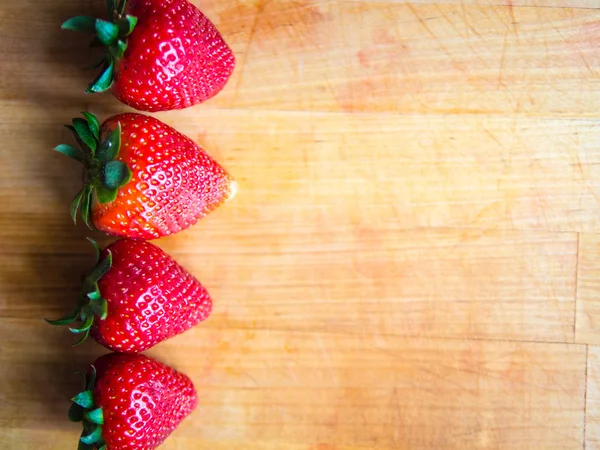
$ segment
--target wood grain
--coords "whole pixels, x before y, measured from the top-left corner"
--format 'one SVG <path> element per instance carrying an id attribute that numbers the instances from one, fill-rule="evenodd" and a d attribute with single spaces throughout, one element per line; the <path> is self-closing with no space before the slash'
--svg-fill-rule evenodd
<path id="1" fill-rule="evenodd" d="M 413 4 L 354 2 L 278 1 L 267 3 L 257 20 L 248 59 L 236 94 L 235 106 L 295 110 L 358 111 L 392 111 L 406 113 L 451 113 L 462 112 L 554 116 L 597 116 L 599 79 L 595 68 L 600 61 L 598 46 L 598 12 L 592 9 L 505 7 L 462 4 Z"/>
<path id="2" fill-rule="evenodd" d="M 595 450 L 600 449 L 600 347 L 596 346 L 589 346 L 588 351 L 588 372 L 587 370 L 586 425 L 585 450 Z"/>
<path id="3" fill-rule="evenodd" d="M 157 242 L 208 286 L 216 305 L 208 322 L 148 352 L 192 377 L 201 395 L 201 407 L 165 442 L 164 450 L 319 450 L 574 449 L 599 448 L 598 377 L 600 350 L 587 344 L 599 344 L 600 144 L 598 123 L 599 1 L 593 0 L 495 0 L 329 1 L 195 0 L 234 47 L 238 63 L 233 79 L 217 98 L 191 109 L 156 115 L 202 145 L 236 177 L 241 187 L 237 197 L 187 231 Z M 74 374 L 105 351 L 91 342 L 72 350 L 69 332 L 44 325 L 42 317 L 57 317 L 74 303 L 81 275 L 91 264 L 88 234 L 107 244 L 110 239 L 71 223 L 67 206 L 80 186 L 81 169 L 50 149 L 70 139 L 62 125 L 86 108 L 104 118 L 127 109 L 108 96 L 86 96 L 81 93 L 91 74 L 78 69 L 88 61 L 84 41 L 58 29 L 62 19 L 103 9 L 97 0 L 25 0 L 0 7 L 0 65 L 5 75 L 0 82 L 0 438 L 0 449 L 61 450 L 74 447 L 80 431 L 64 419 L 70 398 L 79 386 Z"/>
<path id="4" fill-rule="evenodd" d="M 207 238 L 198 238 L 192 233 L 164 243 L 164 248 L 209 285 L 218 301 L 212 321 L 207 326 L 245 328 L 377 333 L 416 336 L 459 337 L 567 342 L 573 341 L 574 323 L 574 279 L 563 274 L 574 270 L 576 259 L 576 241 L 572 235 L 456 231 L 440 230 L 400 232 L 382 228 L 357 230 L 339 228 L 333 233 L 299 233 L 292 235 L 270 232 L 271 251 L 267 257 L 263 254 L 262 236 L 254 239 L 245 237 L 235 252 L 223 254 L 221 249 L 214 251 Z M 200 259 L 187 248 L 203 249 L 205 257 Z"/>
<path id="5" fill-rule="evenodd" d="M 557 8 L 580 8 L 589 9 L 600 8 L 600 0 L 440 0 L 348 0 L 333 0 L 338 3 L 349 2 L 362 2 L 370 4 L 374 3 L 395 4 L 416 4 L 414 5 L 427 4 L 454 5 L 456 6 L 467 5 L 494 6 L 507 7 L 529 7 L 546 8 L 550 7 Z"/>
<path id="6" fill-rule="evenodd" d="M 324 220 L 331 223 L 350 222 L 366 226 L 373 224 L 393 224 L 398 229 L 429 227 L 458 227 L 596 232 L 600 230 L 600 156 L 595 150 L 600 144 L 597 122 L 584 120 L 536 119 L 521 119 L 474 115 L 414 115 L 289 113 L 264 111 L 193 111 L 164 116 L 218 155 L 222 155 L 234 174 L 238 174 L 243 188 L 242 201 L 250 202 L 238 219 L 254 221 L 256 209 L 260 209 L 261 219 L 308 221 L 318 227 Z M 281 208 L 287 209 L 285 216 L 281 216 Z"/>
<path id="7" fill-rule="evenodd" d="M 579 252 L 577 288 L 576 341 L 582 343 L 589 343 L 596 344 L 600 343 L 600 235 L 592 234 L 582 234 L 580 237 Z"/>
<path id="8" fill-rule="evenodd" d="M 176 433 L 164 449 L 186 448 L 177 439 L 193 444 L 192 448 L 223 448 L 252 442 L 255 448 L 316 449 L 320 446 L 361 446 L 374 449 L 409 448 L 499 448 L 526 449 L 534 442 L 544 449 L 581 449 L 585 379 L 585 347 L 565 344 L 545 344 L 399 338 L 370 334 L 293 333 L 273 331 L 214 330 L 198 327 L 188 333 L 150 351 L 149 355 L 168 360 L 172 366 L 191 375 L 201 398 L 199 409 Z M 8 404 L 19 403 L 19 410 L 0 410 L 0 428 L 73 430 L 71 437 L 61 433 L 59 443 L 67 447 L 77 434 L 74 426 L 61 421 L 59 413 L 68 403 L 60 398 L 66 388 L 77 389 L 76 376 L 69 380 L 63 375 L 89 352 L 90 345 L 67 354 L 57 330 L 40 330 L 38 325 L 19 320 L 0 321 L 0 335 L 7 336 L 6 350 L 2 354 L 2 391 Z M 48 414 L 41 422 L 35 413 L 42 397 Z M 37 388 L 18 391 L 6 388 L 15 383 Z M 43 348 L 31 344 L 42 338 L 55 343 Z M 54 383 L 39 383 L 46 378 Z"/>

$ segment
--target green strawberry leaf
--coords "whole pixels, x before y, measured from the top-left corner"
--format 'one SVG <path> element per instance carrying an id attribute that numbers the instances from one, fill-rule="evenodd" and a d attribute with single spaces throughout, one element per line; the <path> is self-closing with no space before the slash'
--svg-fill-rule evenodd
<path id="1" fill-rule="evenodd" d="M 82 421 L 84 417 L 84 413 L 85 409 L 77 403 L 73 403 L 69 409 L 68 413 L 68 417 L 71 422 L 80 422 Z"/>
<path id="2" fill-rule="evenodd" d="M 112 254 L 109 252 L 107 256 L 99 263 L 88 277 L 88 282 L 95 285 L 110 269 L 112 266 Z"/>
<path id="3" fill-rule="evenodd" d="M 82 324 L 80 328 L 70 328 L 71 332 L 76 333 L 74 334 L 79 334 L 87 332 L 91 327 L 93 323 L 94 319 L 94 315 L 90 314 L 86 319 L 84 323 Z"/>
<path id="4" fill-rule="evenodd" d="M 110 189 L 117 189 L 125 185 L 131 180 L 132 176 L 132 172 L 124 162 L 115 160 L 109 162 L 105 165 L 104 172 L 104 185 Z"/>
<path id="5" fill-rule="evenodd" d="M 87 296 L 90 300 L 97 301 L 101 299 L 102 298 L 97 284 L 94 287 L 95 290 L 92 291 L 87 294 Z"/>
<path id="6" fill-rule="evenodd" d="M 100 125 L 98 120 L 95 115 L 92 114 L 88 112 L 82 112 L 82 113 L 85 117 L 87 119 L 89 128 L 92 133 L 97 141 L 99 141 L 99 135 Z"/>
<path id="7" fill-rule="evenodd" d="M 111 131 L 101 145 L 98 154 L 98 158 L 104 163 L 114 160 L 118 155 L 120 150 L 121 140 L 121 126 L 119 122 L 117 127 Z"/>
<path id="8" fill-rule="evenodd" d="M 84 68 L 84 70 L 89 70 L 96 69 L 103 65 L 107 64 L 107 60 L 106 55 L 102 55 L 100 58 L 90 65 Z"/>
<path id="9" fill-rule="evenodd" d="M 77 450 L 94 450 L 94 445 L 89 445 L 82 442 L 80 438 L 78 445 Z M 84 436 L 84 434 L 81 435 Z"/>
<path id="10" fill-rule="evenodd" d="M 85 391 L 80 393 L 76 396 L 71 399 L 71 401 L 84 408 L 88 409 L 93 407 L 94 405 L 93 397 L 92 392 L 91 390 L 87 390 Z"/>
<path id="11" fill-rule="evenodd" d="M 94 265 L 97 265 L 99 261 L 100 255 L 100 249 L 98 244 L 95 240 L 91 238 L 87 238 L 89 242 L 93 245 L 94 251 Z"/>
<path id="12" fill-rule="evenodd" d="M 87 156 L 90 152 L 90 150 L 86 143 L 82 139 L 73 125 L 65 125 L 65 129 L 66 127 L 73 135 L 79 145 L 82 152 Z"/>
<path id="13" fill-rule="evenodd" d="M 109 50 L 110 53 L 115 60 L 122 58 L 126 50 L 128 45 L 126 41 L 120 40 L 118 40 L 116 44 L 116 45 L 110 47 Z"/>
<path id="14" fill-rule="evenodd" d="M 108 308 L 107 302 L 104 298 L 100 297 L 100 298 L 96 300 L 91 302 L 92 310 L 93 310 L 95 314 L 99 316 L 101 320 L 105 320 L 107 317 L 107 306 Z"/>
<path id="15" fill-rule="evenodd" d="M 95 188 L 97 199 L 100 204 L 106 204 L 114 202 L 116 200 L 118 193 L 118 188 L 112 189 L 107 187 L 103 185 L 99 185 Z"/>
<path id="16" fill-rule="evenodd" d="M 98 441 L 102 438 L 102 426 L 97 426 L 89 435 L 81 437 L 80 440 L 85 444 L 91 445 Z"/>
<path id="17" fill-rule="evenodd" d="M 126 37 L 130 35 L 133 31 L 138 21 L 137 17 L 131 16 L 132 15 L 127 15 L 118 21 L 119 33 L 119 37 Z"/>
<path id="18" fill-rule="evenodd" d="M 104 65 L 106 66 L 100 74 L 92 84 L 87 88 L 86 93 L 98 93 L 107 91 L 112 86 L 114 78 L 113 79 L 114 66 L 113 62 L 111 61 Z"/>
<path id="19" fill-rule="evenodd" d="M 89 336 L 90 330 L 91 329 L 87 329 L 80 339 L 72 346 L 75 347 L 76 347 L 83 343 L 85 341 L 86 341 Z"/>
<path id="20" fill-rule="evenodd" d="M 58 325 L 56 326 L 67 325 L 72 323 L 79 318 L 79 308 L 77 308 L 72 311 L 61 318 L 56 320 L 49 320 L 45 319 L 46 322 L 51 325 Z"/>
<path id="21" fill-rule="evenodd" d="M 86 16 L 77 16 L 69 19 L 62 24 L 61 29 L 68 30 L 84 32 L 96 32 L 96 19 L 92 17 Z"/>
<path id="22" fill-rule="evenodd" d="M 61 144 L 52 149 L 63 154 L 75 160 L 80 162 L 84 162 L 85 158 L 81 150 L 77 148 L 67 144 Z"/>
<path id="23" fill-rule="evenodd" d="M 85 193 L 85 188 L 83 188 L 76 196 L 72 202 L 70 206 L 70 214 L 73 221 L 76 225 L 77 220 L 77 216 L 83 197 Z"/>
<path id="24" fill-rule="evenodd" d="M 111 22 L 99 19 L 97 19 L 95 23 L 95 27 L 98 37 L 102 43 L 108 47 L 116 43 L 119 33 L 119 26 Z"/>
<path id="25" fill-rule="evenodd" d="M 87 120 L 79 118 L 75 118 L 73 121 L 73 127 L 77 134 L 86 145 L 91 151 L 92 156 L 94 155 L 98 145 L 98 142 L 92 131 L 90 126 Z"/>
<path id="26" fill-rule="evenodd" d="M 102 408 L 98 408 L 88 412 L 85 412 L 84 417 L 86 420 L 92 423 L 100 425 L 103 425 L 104 421 Z"/>
<path id="27" fill-rule="evenodd" d="M 85 186 L 84 191 L 81 207 L 81 213 L 84 223 L 89 227 L 87 228 L 94 229 L 90 220 L 90 214 L 92 195 L 94 189 L 90 186 Z"/>

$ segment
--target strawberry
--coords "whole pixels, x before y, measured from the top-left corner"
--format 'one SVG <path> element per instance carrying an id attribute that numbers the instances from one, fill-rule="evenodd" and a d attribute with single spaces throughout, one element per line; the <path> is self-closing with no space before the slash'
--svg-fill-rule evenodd
<path id="1" fill-rule="evenodd" d="M 186 108 L 212 98 L 225 86 L 235 68 L 235 56 L 211 21 L 192 4 L 186 0 L 107 0 L 108 21 L 85 16 L 73 17 L 61 25 L 63 29 L 97 33 L 91 45 L 104 45 L 108 50 L 98 65 L 102 65 L 102 72 L 86 90 L 91 93 L 109 91 L 122 102 L 136 109 L 144 111 L 161 111 Z"/>
<path id="2" fill-rule="evenodd" d="M 75 198 L 71 206 L 71 215 L 75 222 L 79 211 L 86 225 L 114 236 L 147 239 L 159 238 L 188 228 L 235 194 L 238 185 L 221 166 L 193 141 L 162 122 L 152 117 L 134 113 L 128 113 L 112 116 L 100 126 L 96 117 L 89 113 L 84 113 L 86 120 L 77 117 L 69 127 L 80 145 L 80 149 L 67 145 L 58 145 L 56 150 L 83 163 L 85 167 L 85 185 Z"/>
<path id="3" fill-rule="evenodd" d="M 207 291 L 198 280 L 158 247 L 144 240 L 122 239 L 113 243 L 101 252 L 95 242 L 91 241 L 96 251 L 96 267 L 84 278 L 82 294 L 76 308 L 70 313 L 58 320 L 47 322 L 53 325 L 70 325 L 77 321 L 82 323 L 77 327 L 71 327 L 71 331 L 82 336 L 77 344 L 81 343 L 90 335 L 100 344 L 113 351 L 137 353 L 148 349 L 160 342 L 180 334 L 207 319 L 212 309 L 212 301 Z"/>
<path id="4" fill-rule="evenodd" d="M 83 429 L 78 448 L 82 450 L 151 450 L 157 448 L 197 406 L 197 394 L 191 380 L 183 374 L 151 358 L 141 355 L 113 353 L 99 357 L 88 371 L 87 376 L 81 373 L 84 383 L 84 390 L 72 399 L 73 403 L 68 414 L 70 420 L 74 422 L 83 422 Z"/>

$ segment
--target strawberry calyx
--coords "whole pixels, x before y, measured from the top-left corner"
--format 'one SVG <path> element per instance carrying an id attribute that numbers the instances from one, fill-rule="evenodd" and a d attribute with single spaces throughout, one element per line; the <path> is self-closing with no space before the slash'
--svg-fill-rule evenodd
<path id="1" fill-rule="evenodd" d="M 84 118 L 74 118 L 71 125 L 65 125 L 73 134 L 80 147 L 80 149 L 67 144 L 61 144 L 53 149 L 85 165 L 85 179 L 84 186 L 71 203 L 70 211 L 72 219 L 75 223 L 79 212 L 84 222 L 90 229 L 94 229 L 91 219 L 91 214 L 93 195 L 100 204 L 112 203 L 116 198 L 119 189 L 131 180 L 132 172 L 125 163 L 116 159 L 119 154 L 121 142 L 121 129 L 120 124 L 108 133 L 105 139 L 101 142 L 99 121 L 94 115 L 88 112 L 83 112 Z"/>
<path id="2" fill-rule="evenodd" d="M 101 407 L 96 407 L 93 397 L 93 391 L 96 379 L 96 368 L 92 365 L 88 376 L 81 372 L 76 372 L 81 376 L 83 383 L 83 391 L 71 399 L 72 404 L 68 412 L 69 421 L 83 423 L 83 430 L 79 441 L 78 450 L 92 450 L 96 448 L 100 450 L 106 450 L 107 446 L 102 437 L 102 429 L 104 422 L 103 412 Z"/>
<path id="3" fill-rule="evenodd" d="M 127 48 L 127 38 L 133 31 L 137 23 L 137 17 L 125 14 L 126 0 L 106 0 L 108 20 L 99 19 L 88 16 L 79 16 L 70 18 L 62 24 L 62 29 L 92 33 L 96 33 L 89 47 L 106 46 L 106 51 L 103 56 L 92 68 L 102 67 L 101 72 L 85 91 L 89 93 L 97 93 L 107 91 L 112 85 L 114 81 L 114 68 L 117 61 L 122 58 Z"/>
<path id="4" fill-rule="evenodd" d="M 83 280 L 83 289 L 77 306 L 69 313 L 57 320 L 46 320 L 47 324 L 59 326 L 66 325 L 71 325 L 75 322 L 80 322 L 78 327 L 70 326 L 70 331 L 76 334 L 82 334 L 75 346 L 79 345 L 87 339 L 95 319 L 99 317 L 101 321 L 107 318 L 107 301 L 102 296 L 98 284 L 99 280 L 112 268 L 112 254 L 109 252 L 105 258 L 100 261 L 100 250 L 98 244 L 93 240 L 88 238 L 94 247 L 95 253 L 95 267 Z"/>

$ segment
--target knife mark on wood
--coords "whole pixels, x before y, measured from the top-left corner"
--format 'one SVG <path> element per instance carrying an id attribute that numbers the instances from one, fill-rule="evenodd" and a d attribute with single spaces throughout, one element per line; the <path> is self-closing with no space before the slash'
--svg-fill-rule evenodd
<path id="1" fill-rule="evenodd" d="M 567 38 L 563 35 L 557 27 L 553 25 L 554 28 L 565 41 L 568 47 L 568 53 L 574 56 L 583 63 L 592 77 L 597 75 L 593 67 L 600 65 L 600 21 L 593 21 L 580 27 L 578 31 L 574 36 Z"/>
<path id="2" fill-rule="evenodd" d="M 518 32 L 518 23 L 515 15 L 514 8 L 512 1 L 513 0 L 507 0 L 507 5 L 508 9 L 511 19 L 511 25 L 512 23 L 514 33 L 517 34 Z"/>
<path id="3" fill-rule="evenodd" d="M 506 31 L 504 35 L 504 38 L 502 50 L 499 66 L 499 71 L 497 88 L 501 87 L 501 86 L 507 89 L 507 85 L 504 83 L 503 78 L 503 73 L 505 64 L 506 50 L 508 42 L 508 31 Z"/>

